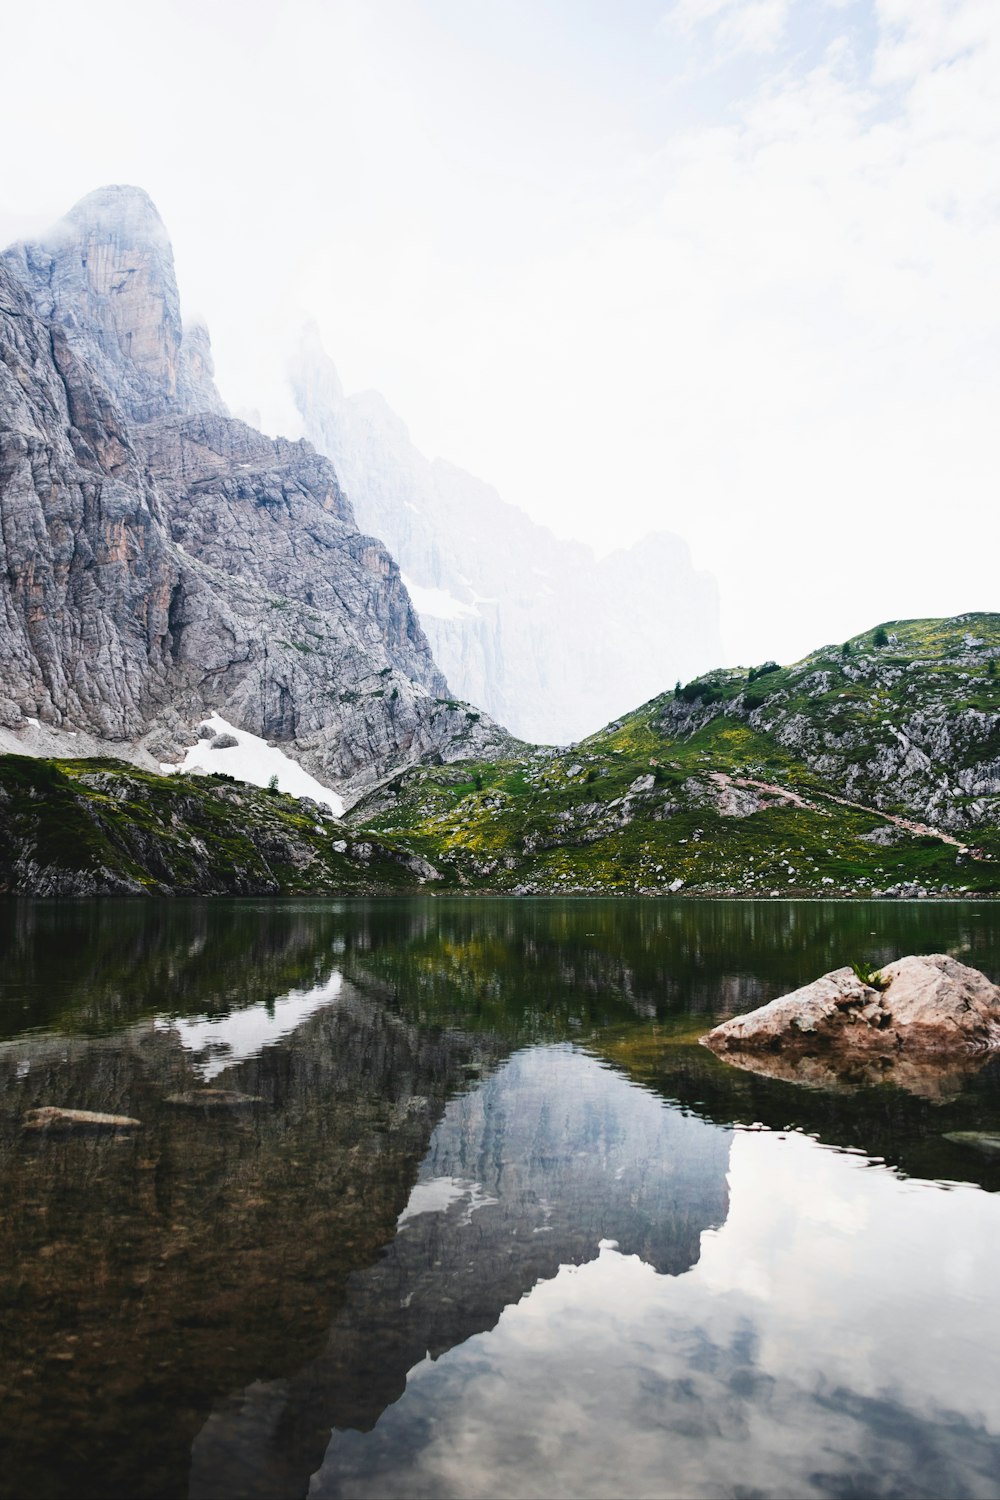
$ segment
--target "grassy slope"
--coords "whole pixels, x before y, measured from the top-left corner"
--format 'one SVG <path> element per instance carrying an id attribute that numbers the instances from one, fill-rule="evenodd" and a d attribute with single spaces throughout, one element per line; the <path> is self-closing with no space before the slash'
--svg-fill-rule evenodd
<path id="1" fill-rule="evenodd" d="M 298 800 L 234 783 L 228 777 L 158 776 L 114 760 L 50 761 L 18 756 L 0 756 L 0 893 L 78 894 L 103 893 L 170 894 L 349 892 L 417 887 L 416 877 L 381 840 L 360 839 L 337 823 L 320 818 Z"/>
<path id="2" fill-rule="evenodd" d="M 748 682 L 747 670 L 713 672 L 678 696 L 664 694 L 568 751 L 536 751 L 515 759 L 406 771 L 354 807 L 352 819 L 421 852 L 455 883 L 496 889 L 664 891 L 682 880 L 684 890 L 804 894 L 869 893 L 916 886 L 932 891 L 994 891 L 1000 883 L 999 797 L 988 792 L 990 762 L 1000 755 L 1000 681 L 988 664 L 1000 654 L 1000 616 L 965 616 L 956 621 L 919 621 L 887 626 L 890 644 L 878 650 L 870 632 L 843 647 L 825 648 L 790 668 L 770 670 Z M 888 821 L 884 813 L 931 823 L 987 857 L 975 858 L 932 834 L 910 832 Z M 756 787 L 725 786 L 719 778 L 765 783 L 792 792 L 804 806 Z M 915 724 L 931 752 L 908 750 Z M 837 804 L 836 795 L 866 804 L 867 810 Z M 884 846 L 864 839 L 873 832 L 892 841 Z"/>

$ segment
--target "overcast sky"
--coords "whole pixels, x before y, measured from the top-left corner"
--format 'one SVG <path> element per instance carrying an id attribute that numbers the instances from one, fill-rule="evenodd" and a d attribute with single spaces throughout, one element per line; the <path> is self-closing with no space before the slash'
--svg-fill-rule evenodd
<path id="1" fill-rule="evenodd" d="M 233 407 L 258 407 L 267 430 L 297 433 L 281 371 L 301 319 L 315 317 L 348 390 L 376 387 L 398 411 L 423 449 L 464 465 L 544 523 L 605 550 L 659 528 L 680 532 L 719 581 L 730 660 L 788 659 L 885 619 L 1000 607 L 996 580 L 1000 285 L 1000 9 L 995 0 L 494 0 L 204 0 L 146 4 L 37 2 L 5 11 L 1 238 L 37 231 L 92 188 L 110 181 L 140 183 L 154 196 L 174 240 L 184 310 L 209 322 L 222 392 Z"/>

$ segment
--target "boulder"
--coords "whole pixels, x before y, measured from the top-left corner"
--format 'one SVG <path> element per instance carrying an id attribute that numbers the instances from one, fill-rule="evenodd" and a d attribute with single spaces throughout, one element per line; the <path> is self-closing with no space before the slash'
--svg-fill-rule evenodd
<path id="1" fill-rule="evenodd" d="M 904 957 L 882 968 L 878 987 L 861 981 L 850 968 L 837 969 L 810 984 L 717 1027 L 702 1040 L 716 1053 L 790 1051 L 801 1054 L 835 1048 L 853 1052 L 960 1054 L 1000 1049 L 1000 988 L 980 972 L 945 954 Z"/>

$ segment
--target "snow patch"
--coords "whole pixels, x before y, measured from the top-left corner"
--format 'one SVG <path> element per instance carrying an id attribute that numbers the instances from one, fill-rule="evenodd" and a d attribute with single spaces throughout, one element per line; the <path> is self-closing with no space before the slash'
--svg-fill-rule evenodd
<path id="1" fill-rule="evenodd" d="M 419 614 L 445 620 L 478 617 L 478 611 L 475 606 L 464 603 L 444 589 L 423 587 L 416 584 L 405 574 L 400 575 L 413 603 Z"/>
<path id="2" fill-rule="evenodd" d="M 292 990 L 271 1002 L 261 1002 L 221 1017 L 169 1018 L 157 1017 L 154 1022 L 154 1030 L 175 1032 L 185 1050 L 198 1054 L 193 1063 L 194 1069 L 206 1083 L 233 1065 L 257 1056 L 266 1047 L 292 1033 L 308 1018 L 338 998 L 342 984 L 342 975 L 335 969 L 323 984 L 308 990 Z"/>
<path id="3" fill-rule="evenodd" d="M 190 747 L 179 764 L 161 764 L 160 770 L 165 774 L 181 771 L 207 772 L 223 772 L 243 782 L 265 788 L 273 775 L 278 777 L 278 790 L 296 797 L 307 796 L 319 802 L 327 802 L 338 817 L 342 816 L 344 809 L 343 799 L 330 788 L 320 783 L 280 749 L 268 745 L 265 740 L 249 732 L 238 729 L 215 712 L 203 721 L 216 733 L 230 735 L 238 741 L 234 747 L 215 749 L 212 741 L 200 740 Z"/>

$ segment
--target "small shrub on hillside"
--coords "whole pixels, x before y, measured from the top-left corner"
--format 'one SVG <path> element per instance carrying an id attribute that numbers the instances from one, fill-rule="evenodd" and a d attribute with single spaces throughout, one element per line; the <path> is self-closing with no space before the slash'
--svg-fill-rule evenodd
<path id="1" fill-rule="evenodd" d="M 720 690 L 713 685 L 705 682 L 696 680 L 685 685 L 680 691 L 680 696 L 686 703 L 691 704 L 698 700 L 707 706 L 720 701 L 723 695 Z"/>
<path id="2" fill-rule="evenodd" d="M 889 644 L 889 637 L 884 627 L 880 626 L 875 631 L 873 635 L 873 645 L 877 648 L 883 648 Z"/>
<path id="3" fill-rule="evenodd" d="M 755 668 L 750 669 L 748 673 L 748 683 L 752 683 L 761 677 L 780 670 L 780 666 L 777 662 L 770 660 Z"/>

